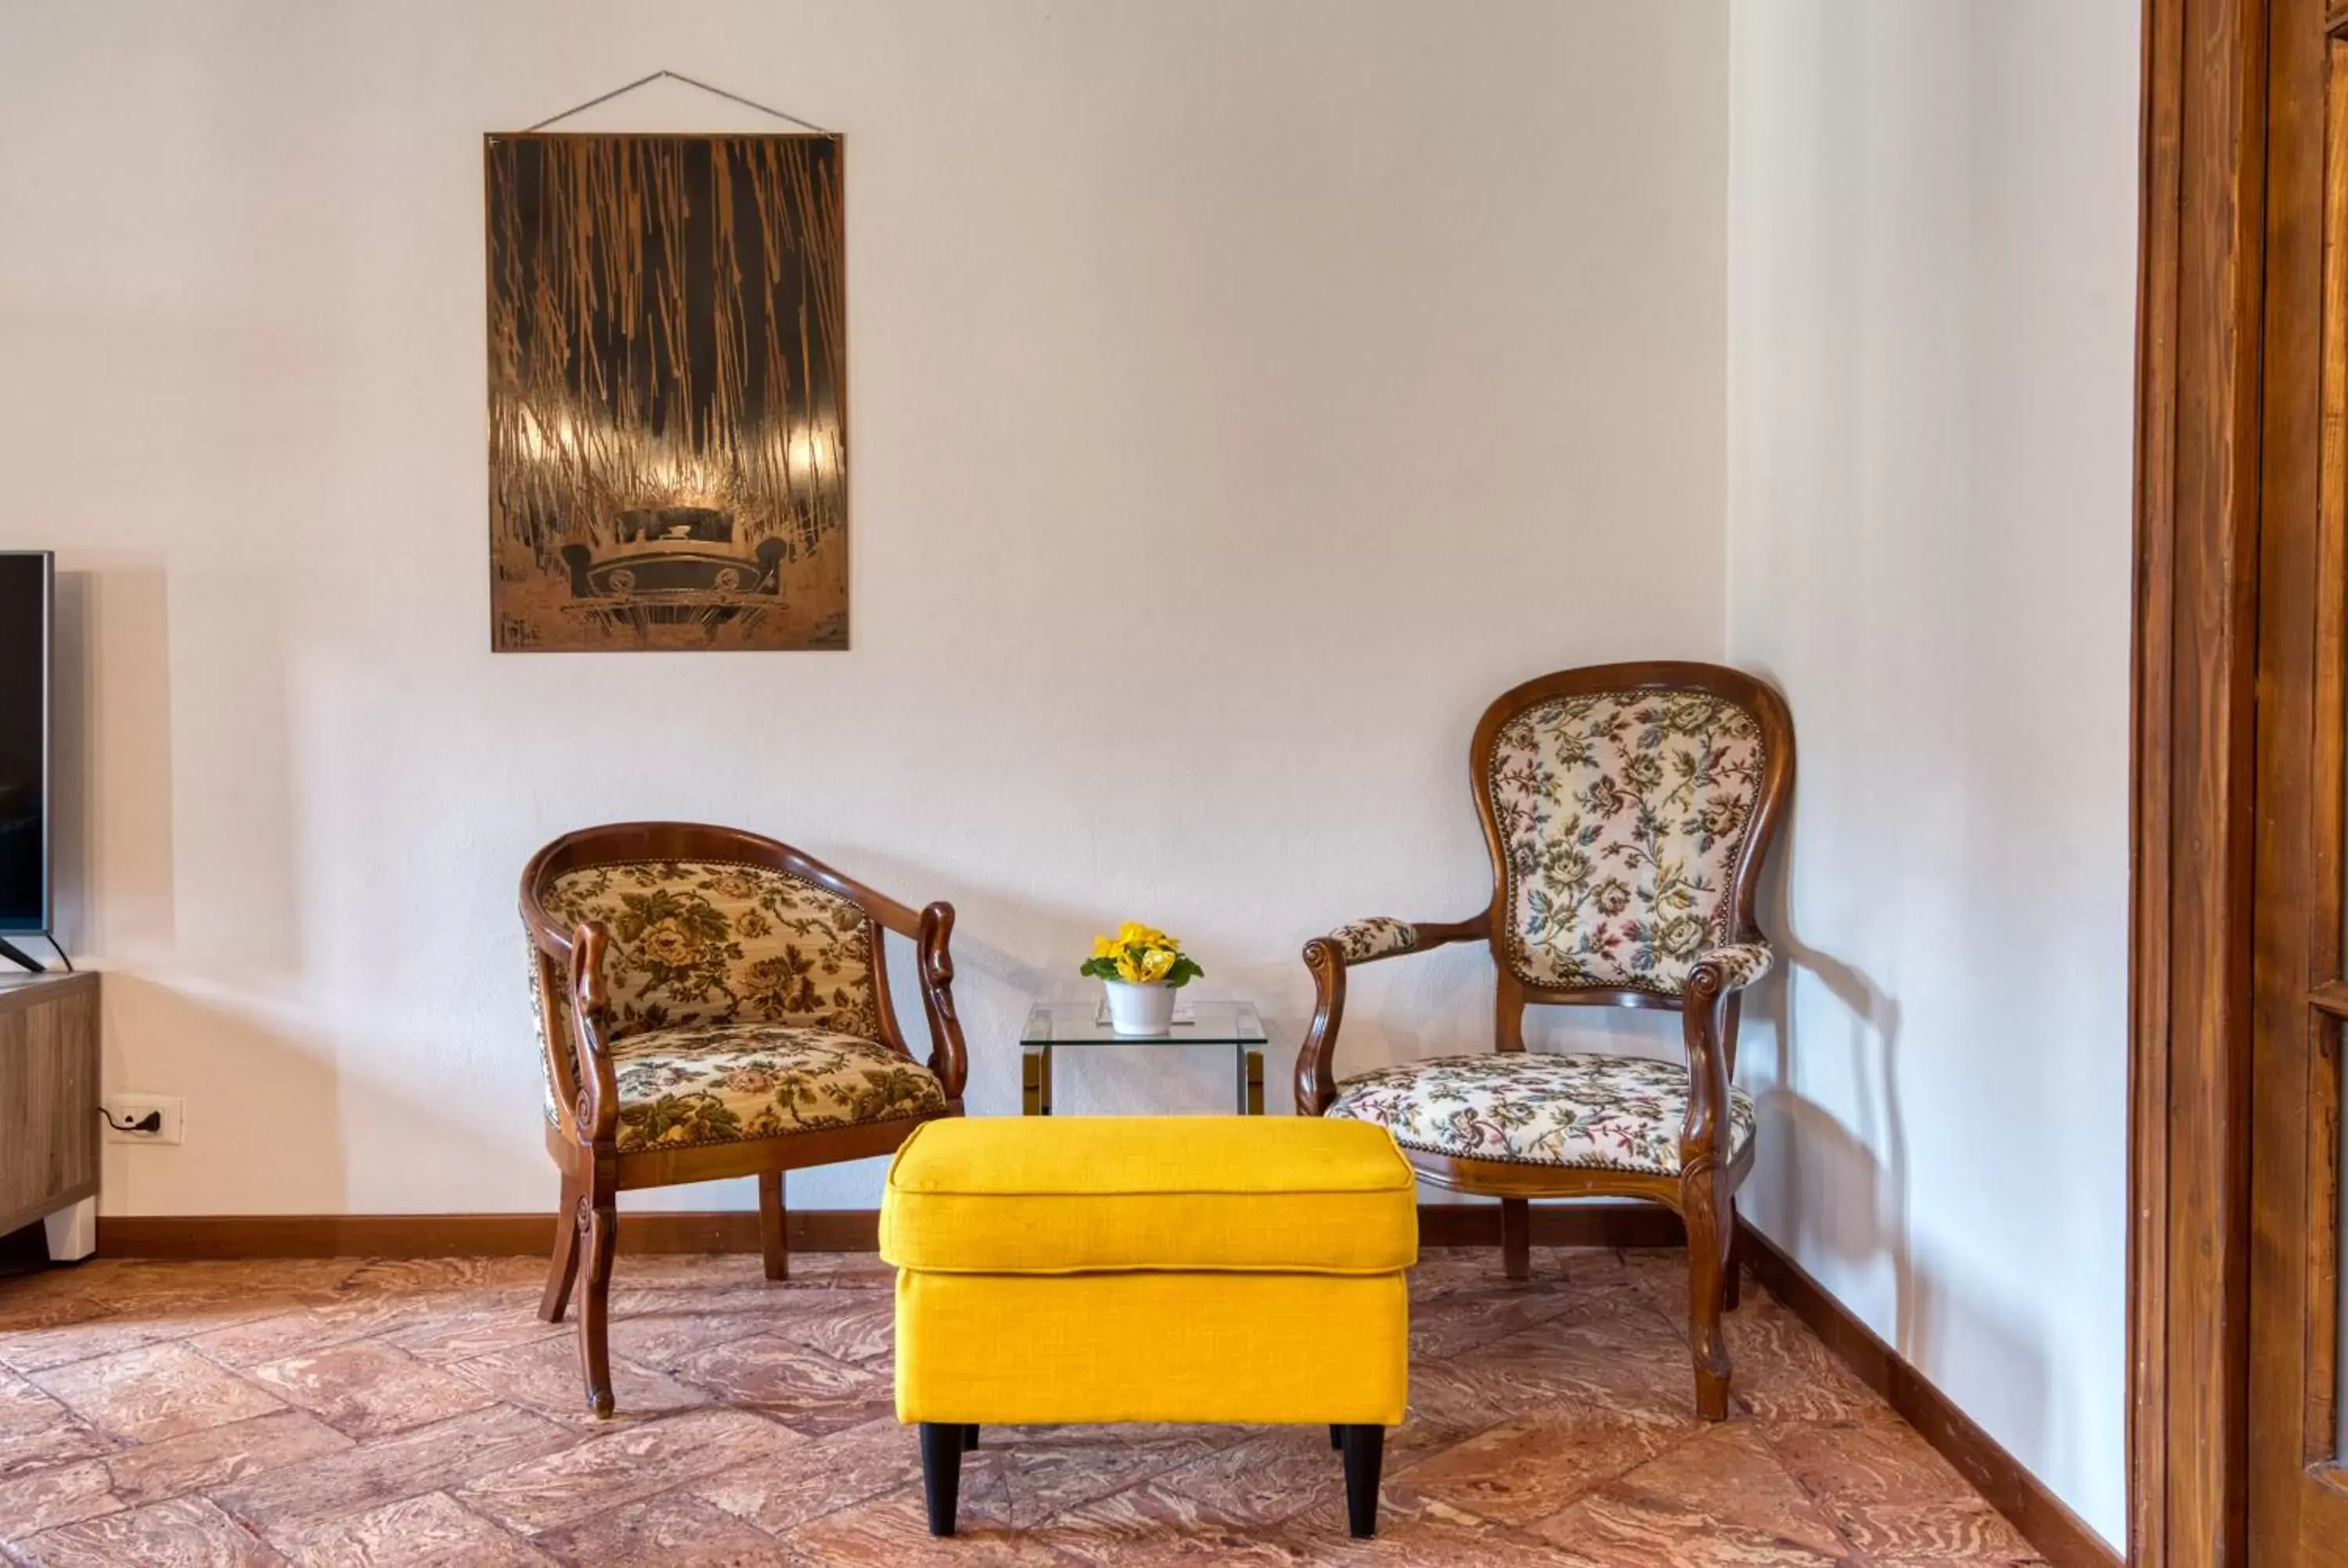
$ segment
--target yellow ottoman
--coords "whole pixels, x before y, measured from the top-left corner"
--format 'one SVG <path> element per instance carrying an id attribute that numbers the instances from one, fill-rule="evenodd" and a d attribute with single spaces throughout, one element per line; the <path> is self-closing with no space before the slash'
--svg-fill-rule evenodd
<path id="1" fill-rule="evenodd" d="M 932 1533 L 953 1534 L 960 1458 L 984 1425 L 1141 1422 L 1326 1423 L 1344 1458 L 1353 1534 L 1373 1533 L 1384 1429 L 1403 1419 L 1407 1387 L 1407 1269 L 1417 1256 L 1415 1174 L 1387 1133 L 1375 1124 L 1304 1117 L 944 1119 L 918 1127 L 894 1155 L 880 1211 L 880 1253 L 896 1269 L 896 1413 L 919 1426 Z"/>

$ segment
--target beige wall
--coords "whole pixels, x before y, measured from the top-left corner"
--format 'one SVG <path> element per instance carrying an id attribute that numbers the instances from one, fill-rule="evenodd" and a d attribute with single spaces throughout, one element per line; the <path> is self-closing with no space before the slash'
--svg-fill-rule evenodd
<path id="1" fill-rule="evenodd" d="M 1735 0 L 1732 40 L 1728 656 L 1783 683 L 1799 726 L 1801 783 L 1769 927 L 1787 958 L 1742 1063 L 1765 1112 L 1746 1213 L 2110 1541 L 2124 1532 L 2126 1061 L 2130 489 L 2138 15 L 2135 5 L 2083 1 Z"/>
<path id="2" fill-rule="evenodd" d="M 1722 648 L 1725 52 L 1722 4 L 15 4 L 0 9 L 0 547 L 55 546 L 77 625 L 87 847 L 66 935 L 108 974 L 108 1084 L 188 1096 L 187 1144 L 109 1153 L 112 1213 L 516 1210 L 550 1204 L 511 899 L 522 859 L 562 828 L 633 815 L 718 819 L 780 835 L 905 897 L 954 899 L 976 1110 L 1016 1109 L 1015 1030 L 1030 998 L 1082 992 L 1073 970 L 1092 929 L 1128 915 L 1187 936 L 1218 993 L 1261 998 L 1273 1024 L 1276 1100 L 1310 1000 L 1297 948 L 1334 920 L 1373 912 L 1454 917 L 1479 902 L 1487 876 L 1464 783 L 1468 732 L 1487 698 L 1529 673 L 1618 656 L 1717 656 Z M 856 648 L 845 655 L 493 657 L 488 652 L 479 141 L 661 66 L 694 73 L 847 133 Z M 1358 987 L 1346 1059 L 1359 1064 L 1488 1040 L 1488 966 L 1448 953 Z M 580 128 L 748 128 L 756 118 L 677 91 L 582 117 Z M 874 1172 L 795 1180 L 800 1204 L 870 1204 Z"/>

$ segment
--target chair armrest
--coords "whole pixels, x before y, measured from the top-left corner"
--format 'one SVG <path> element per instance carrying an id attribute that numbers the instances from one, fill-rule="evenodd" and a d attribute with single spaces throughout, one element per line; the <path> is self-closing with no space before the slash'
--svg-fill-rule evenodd
<path id="1" fill-rule="evenodd" d="M 1715 947 L 1700 954 L 1691 971 L 1691 985 L 1697 970 L 1710 969 L 1717 972 L 1717 989 L 1724 993 L 1743 989 L 1766 976 L 1774 964 L 1774 952 L 1765 942 L 1748 941 Z"/>
<path id="2" fill-rule="evenodd" d="M 1417 949 L 1420 940 L 1416 926 L 1393 917 L 1375 917 L 1338 926 L 1323 939 L 1335 946 L 1347 965 L 1357 965 Z"/>
<path id="3" fill-rule="evenodd" d="M 581 1141 L 606 1147 L 616 1143 L 619 1103 L 615 1071 L 609 1048 L 611 1008 L 604 969 L 611 935 L 603 921 L 588 921 L 578 926 L 569 944 L 569 975 L 574 1040 L 580 1054 L 581 1082 L 578 1102 L 573 1111 Z"/>
<path id="4" fill-rule="evenodd" d="M 955 912 L 950 903 L 936 900 L 920 912 L 917 931 L 920 983 L 932 1043 L 929 1065 L 949 1101 L 959 1100 L 966 1084 L 967 1060 L 964 1041 L 951 990 L 954 971 L 949 947 Z"/>
<path id="5" fill-rule="evenodd" d="M 916 971 L 931 1039 L 930 1067 L 950 1101 L 960 1098 L 967 1079 L 966 1048 L 951 991 L 954 971 L 948 946 L 956 913 L 950 903 L 937 900 L 917 910 L 873 888 L 827 870 L 815 880 L 831 893 L 856 905 L 880 930 L 907 938 L 917 946 Z M 911 1047 L 902 1039 L 891 1037 L 891 1042 L 911 1058 Z"/>
<path id="6" fill-rule="evenodd" d="M 1681 1137 L 1682 1169 L 1684 1173 L 1726 1166 L 1730 1156 L 1730 1081 L 1734 1066 L 1738 992 L 1766 975 L 1774 961 L 1773 950 L 1763 941 L 1748 941 L 1715 947 L 1702 953 L 1691 968 L 1684 994 L 1684 1042 L 1688 1061 L 1690 1093 Z"/>
<path id="7" fill-rule="evenodd" d="M 1300 1115 L 1321 1116 L 1334 1099 L 1336 1088 L 1333 1064 L 1337 1031 L 1343 1017 L 1346 972 L 1351 966 L 1409 953 L 1424 952 L 1455 942 L 1488 938 L 1488 915 L 1479 914 L 1463 922 L 1409 922 L 1384 917 L 1351 922 L 1307 943 L 1302 955 L 1316 983 L 1316 1011 L 1296 1061 L 1294 1079 L 1295 1110 Z"/>
<path id="8" fill-rule="evenodd" d="M 1314 965 L 1314 949 L 1334 950 L 1334 956 L 1349 968 L 1387 958 L 1425 951 L 1454 942 L 1484 939 L 1489 931 L 1486 916 L 1480 915 L 1463 922 L 1409 922 L 1389 917 L 1374 917 L 1345 923 L 1306 946 L 1305 960 L 1309 967 Z"/>

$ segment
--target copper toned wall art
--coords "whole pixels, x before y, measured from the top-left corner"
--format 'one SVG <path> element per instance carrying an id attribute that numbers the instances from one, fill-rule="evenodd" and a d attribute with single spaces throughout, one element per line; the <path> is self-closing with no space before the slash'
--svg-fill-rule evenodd
<path id="1" fill-rule="evenodd" d="M 837 136 L 496 135 L 486 138 L 492 641 L 498 651 L 807 650 L 848 646 L 848 587 L 841 145 Z"/>

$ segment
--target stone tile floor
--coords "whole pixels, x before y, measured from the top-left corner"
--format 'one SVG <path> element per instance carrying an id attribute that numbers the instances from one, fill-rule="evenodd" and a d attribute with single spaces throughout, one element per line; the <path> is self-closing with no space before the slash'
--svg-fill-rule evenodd
<path id="1" fill-rule="evenodd" d="M 612 1336 L 620 1418 L 599 1423 L 582 1410 L 571 1329 L 534 1317 L 544 1265 L 533 1259 L 103 1262 L 0 1283 L 0 1553 L 19 1564 L 220 1563 L 1140 1563 L 1207 1557 L 1235 1563 L 1921 1565 L 2035 1563 L 2028 1544 L 1780 1305 L 1752 1286 L 1728 1333 L 1737 1362 L 1734 1419 L 1712 1426 L 1694 1419 L 1681 1312 L 1684 1266 L 1676 1254 L 1539 1249 L 1531 1283 L 1508 1285 L 1491 1251 L 1431 1250 L 1414 1277 L 1413 1412 L 1389 1440 L 1380 1538 L 1355 1543 L 1343 1531 L 1341 1475 L 1322 1428 L 992 1430 L 964 1471 L 962 1538 L 933 1542 L 923 1531 L 914 1439 L 891 1418 L 890 1274 L 870 1255 L 802 1255 L 788 1285 L 763 1283 L 754 1256 L 622 1257 Z"/>

